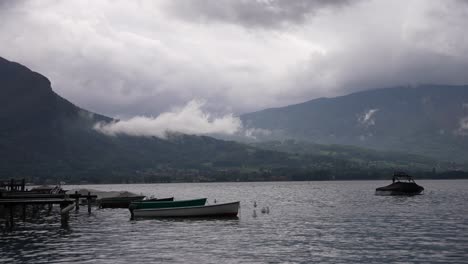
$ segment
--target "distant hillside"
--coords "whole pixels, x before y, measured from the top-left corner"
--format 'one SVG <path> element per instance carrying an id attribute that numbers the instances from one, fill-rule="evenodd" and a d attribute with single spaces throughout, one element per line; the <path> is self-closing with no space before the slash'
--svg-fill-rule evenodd
<path id="1" fill-rule="evenodd" d="M 217 140 L 209 137 L 181 135 L 171 135 L 168 140 L 154 137 L 106 136 L 94 130 L 93 126 L 97 121 L 109 122 L 111 118 L 92 113 L 78 107 L 54 93 L 48 79 L 19 64 L 0 58 L 0 148 L 0 178 L 23 177 L 39 182 L 46 180 L 52 181 L 65 180 L 69 182 L 83 181 L 100 182 L 142 181 L 145 177 L 151 180 L 171 180 L 175 179 L 192 180 L 199 176 L 202 180 L 206 175 L 219 180 L 234 180 L 239 177 L 261 170 L 277 168 L 321 168 L 332 163 L 330 159 L 318 159 L 308 156 L 299 158 L 286 153 L 259 149 L 234 142 Z"/>
<path id="2" fill-rule="evenodd" d="M 0 178 L 25 177 L 40 181 L 45 179 L 74 181 L 83 180 L 94 182 L 101 181 L 119 181 L 150 175 L 160 174 L 172 176 L 180 170 L 192 169 L 204 171 L 218 170 L 235 167 L 266 167 L 277 164 L 285 166 L 297 166 L 297 161 L 288 162 L 288 154 L 255 149 L 238 143 L 218 140 L 207 137 L 180 135 L 173 135 L 167 140 L 152 137 L 106 136 L 94 130 L 93 126 L 97 121 L 109 122 L 111 118 L 89 112 L 76 106 L 54 93 L 47 78 L 19 64 L 0 58 Z M 190 176 L 198 174 L 193 172 Z"/>
<path id="3" fill-rule="evenodd" d="M 431 172 L 433 167 L 442 168 L 439 162 L 429 159 L 402 155 L 397 159 L 389 159 L 379 163 L 372 162 L 381 159 L 378 152 L 369 152 L 357 150 L 348 155 L 329 155 L 329 153 L 304 151 L 298 152 L 281 147 L 259 145 L 255 146 L 219 140 L 210 137 L 171 134 L 166 140 L 154 137 L 108 136 L 100 133 L 92 128 L 98 122 L 111 122 L 112 118 L 92 113 L 76 106 L 54 93 L 47 78 L 19 64 L 0 58 L 0 179 L 19 178 L 24 177 L 36 183 L 64 181 L 69 182 L 139 182 L 194 181 L 277 180 L 360 179 L 387 178 L 396 168 L 410 171 Z M 459 177 L 459 173 L 448 177 Z M 360 154 L 365 156 L 356 159 Z"/>
<path id="4" fill-rule="evenodd" d="M 308 154 L 337 159 L 351 161 L 361 165 L 362 167 L 373 168 L 405 168 L 427 170 L 437 169 L 440 170 L 447 170 L 454 165 L 446 162 L 439 162 L 434 159 L 423 156 L 392 151 L 380 151 L 353 146 L 339 145 L 331 145 L 317 144 L 304 141 L 287 140 L 283 141 L 268 141 L 251 143 L 252 146 L 263 149 L 289 153 L 304 155 Z"/>
<path id="5" fill-rule="evenodd" d="M 400 151 L 429 156 L 439 159 L 462 162 L 468 162 L 468 86 L 423 85 L 413 88 L 405 87 L 371 90 L 334 98 L 320 98 L 303 103 L 280 108 L 274 108 L 242 115 L 241 118 L 248 127 L 260 128 L 269 130 L 273 133 L 263 140 L 282 139 L 296 139 L 325 144 L 338 144 L 351 145 L 384 150 Z"/>

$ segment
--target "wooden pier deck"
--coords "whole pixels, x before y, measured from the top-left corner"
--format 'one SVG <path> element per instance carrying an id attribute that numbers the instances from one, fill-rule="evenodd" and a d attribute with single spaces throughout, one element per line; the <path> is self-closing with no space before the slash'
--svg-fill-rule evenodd
<path id="1" fill-rule="evenodd" d="M 63 204 L 67 205 L 75 203 L 74 202 L 74 200 L 68 199 L 61 199 L 53 198 L 51 199 L 0 199 L 0 205 L 12 206 L 19 205 L 40 204 L 44 205 L 49 204 L 57 204 L 61 205 Z"/>
<path id="2" fill-rule="evenodd" d="M 60 205 L 60 210 L 61 220 L 62 226 L 68 226 L 69 213 L 72 209 L 79 210 L 80 203 L 80 199 L 86 199 L 88 207 L 88 213 L 91 213 L 91 201 L 97 198 L 97 196 L 90 193 L 83 195 L 76 192 L 74 194 L 58 193 L 47 193 L 31 191 L 26 191 L 24 185 L 24 179 L 19 183 L 12 180 L 5 184 L 4 182 L 2 186 L 8 185 L 6 189 L 4 186 L 4 191 L 0 191 L 0 208 L 4 208 L 8 214 L 6 225 L 10 228 L 14 226 L 14 219 L 15 211 L 20 208 L 22 209 L 23 219 L 25 219 L 27 206 L 45 205 L 49 205 L 49 211 L 52 209 L 53 205 Z"/>

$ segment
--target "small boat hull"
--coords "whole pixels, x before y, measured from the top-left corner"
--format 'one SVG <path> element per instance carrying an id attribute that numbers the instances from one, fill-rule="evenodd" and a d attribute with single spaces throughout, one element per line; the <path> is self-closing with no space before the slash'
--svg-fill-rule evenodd
<path id="1" fill-rule="evenodd" d="M 421 194 L 424 190 L 425 189 L 421 186 L 417 185 L 416 183 L 400 182 L 396 182 L 386 186 L 377 188 L 376 191 L 376 195 L 384 195 L 382 196 L 391 195 L 417 195 Z"/>
<path id="2" fill-rule="evenodd" d="M 133 217 L 236 217 L 240 206 L 240 202 L 234 202 L 230 203 L 198 206 L 186 207 L 164 208 L 142 209 L 135 209 L 131 211 Z"/>
<path id="3" fill-rule="evenodd" d="M 103 198 L 98 201 L 99 207 L 102 208 L 129 208 L 129 206 L 132 202 L 141 200 L 146 196 L 132 196 L 130 197 L 121 197 Z"/>
<path id="4" fill-rule="evenodd" d="M 203 198 L 199 199 L 188 200 L 170 201 L 142 201 L 132 202 L 130 206 L 130 209 L 146 209 L 163 208 L 182 207 L 201 206 L 205 205 L 207 199 L 206 198 Z"/>

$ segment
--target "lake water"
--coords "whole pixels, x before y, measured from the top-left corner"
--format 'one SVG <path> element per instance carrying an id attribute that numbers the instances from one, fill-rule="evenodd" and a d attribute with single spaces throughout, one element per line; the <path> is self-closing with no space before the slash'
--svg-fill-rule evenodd
<path id="1" fill-rule="evenodd" d="M 215 198 L 218 203 L 241 200 L 240 218 L 225 220 L 161 220 L 155 219 L 131 220 L 127 209 L 108 209 L 94 210 L 89 216 L 85 207 L 76 213 L 71 213 L 69 229 L 60 228 L 60 220 L 57 212 L 40 220 L 28 218 L 25 222 L 18 221 L 14 231 L 0 233 L 0 263 L 210 263 L 438 263 L 468 263 L 468 180 L 440 181 L 421 181 L 417 182 L 426 188 L 425 195 L 406 197 L 374 196 L 375 187 L 385 186 L 389 182 L 371 181 L 216 183 L 143 184 L 119 185 L 87 185 L 78 187 L 105 190 L 124 190 L 159 197 L 173 196 L 177 199 L 207 197 L 212 204 Z M 269 214 L 261 214 L 260 209 L 267 206 L 271 209 Z M 78 186 L 64 186 L 70 189 Z M 253 216 L 254 208 L 258 216 Z M 253 208 L 254 200 L 258 206 Z"/>

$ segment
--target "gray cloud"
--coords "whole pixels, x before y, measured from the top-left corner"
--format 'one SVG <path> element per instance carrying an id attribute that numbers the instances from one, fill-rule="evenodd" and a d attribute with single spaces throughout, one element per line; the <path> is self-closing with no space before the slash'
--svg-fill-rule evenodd
<path id="1" fill-rule="evenodd" d="M 184 107 L 160 114 L 156 117 L 151 117 L 139 116 L 133 117 L 127 120 L 122 120 L 111 123 L 97 123 L 94 128 L 98 131 L 111 136 L 121 134 L 125 134 L 135 136 L 153 136 L 161 138 L 167 138 L 168 133 L 180 133 L 196 135 L 219 134 L 223 134 L 232 135 L 241 131 L 242 127 L 242 123 L 240 119 L 231 115 L 227 115 L 220 117 L 213 117 L 208 113 L 204 112 L 202 109 L 204 102 L 193 100 Z"/>
<path id="2" fill-rule="evenodd" d="M 343 32 L 340 47 L 331 52 L 319 53 L 312 53 L 307 59 L 303 61 L 295 72 L 296 82 L 295 88 L 291 94 L 297 100 L 302 96 L 301 92 L 308 87 L 315 87 L 316 91 L 323 90 L 328 90 L 328 94 L 339 95 L 343 93 L 376 88 L 423 83 L 452 84 L 468 84 L 468 76 L 464 73 L 468 72 L 468 36 L 464 28 L 468 23 L 468 9 L 455 1 L 435 2 L 427 1 L 423 3 L 417 1 L 405 8 L 394 4 L 388 4 L 386 9 L 392 15 L 385 15 L 383 11 L 376 9 L 382 7 L 379 2 L 375 2 L 366 8 L 367 19 L 355 24 L 338 24 L 333 26 L 333 30 Z M 359 9 L 349 13 L 349 20 L 358 21 L 363 11 Z"/>
<path id="3" fill-rule="evenodd" d="M 250 27 L 257 27 L 270 28 L 281 27 L 290 24 L 299 24 L 303 23 L 314 14 L 325 9 L 342 7 L 358 0 L 347 0 L 219 0 L 215 1 L 205 0 L 182 0 L 178 1 L 170 1 L 167 6 L 170 11 L 182 18 L 199 22 L 207 22 L 214 21 L 232 23 Z"/>
<path id="4" fill-rule="evenodd" d="M 5 2 L 0 7 L 0 56 L 17 61 L 49 77 L 56 91 L 76 104 L 93 111 L 125 119 L 135 115 L 157 115 L 176 105 L 184 105 L 191 100 L 200 98 L 206 101 L 205 110 L 223 116 L 230 113 L 241 113 L 306 101 L 315 97 L 340 95 L 366 89 L 420 83 L 468 84 L 468 39 L 465 27 L 468 23 L 468 4 L 458 1 L 270 1 L 104 1 L 77 1 L 31 0 Z"/>
<path id="5" fill-rule="evenodd" d="M 25 1 L 21 0 L 4 0 L 0 1 L 0 12 L 5 10 L 8 9 L 12 8 L 18 5 L 23 3 Z"/>

